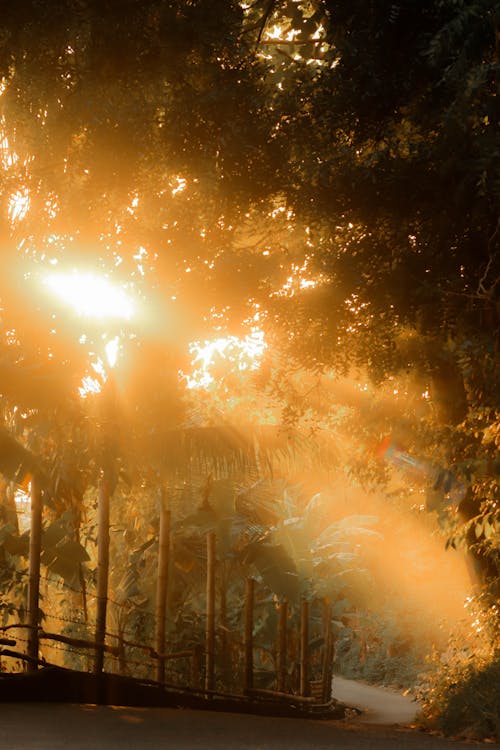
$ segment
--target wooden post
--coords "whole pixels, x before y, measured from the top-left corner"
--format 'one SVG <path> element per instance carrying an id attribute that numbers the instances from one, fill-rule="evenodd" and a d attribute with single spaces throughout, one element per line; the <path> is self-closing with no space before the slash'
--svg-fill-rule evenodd
<path id="1" fill-rule="evenodd" d="M 322 693 L 323 702 L 328 702 L 331 698 L 333 671 L 333 638 L 331 618 L 331 605 L 329 601 L 325 599 L 324 604 L 324 657 L 322 681 L 323 682 Z"/>
<path id="2" fill-rule="evenodd" d="M 226 575 L 219 575 L 219 629 L 220 639 L 219 643 L 220 649 L 220 675 L 224 691 L 229 691 L 232 681 L 232 673 L 231 654 L 229 646 L 229 631 L 227 613 L 227 580 Z"/>
<path id="3" fill-rule="evenodd" d="M 127 662 L 124 642 L 123 641 L 125 637 L 125 633 L 123 620 L 119 616 L 117 627 L 117 633 L 118 637 L 117 640 L 117 650 L 118 670 L 120 675 L 127 675 Z"/>
<path id="4" fill-rule="evenodd" d="M 205 672 L 205 690 L 213 690 L 215 682 L 214 678 L 215 674 L 215 577 L 216 555 L 216 536 L 214 531 L 208 533 L 207 538 L 207 561 L 206 626 Z"/>
<path id="5" fill-rule="evenodd" d="M 88 623 L 88 610 L 87 593 L 84 569 L 84 565 L 81 561 L 79 564 L 79 579 L 81 591 L 81 605 L 82 607 L 85 625 L 89 624 Z M 75 541 L 79 544 L 81 543 L 80 524 L 80 520 L 79 520 L 76 527 L 75 536 Z"/>
<path id="6" fill-rule="evenodd" d="M 196 644 L 192 650 L 191 663 L 191 687 L 198 689 L 201 685 L 201 679 L 200 677 L 202 668 L 203 650 L 203 646 L 200 644 Z"/>
<path id="7" fill-rule="evenodd" d="M 28 636 L 27 655 L 34 660 L 38 660 L 39 640 L 38 632 L 39 624 L 40 569 L 42 522 L 42 508 L 43 504 L 42 495 L 38 479 L 34 476 L 31 481 L 31 510 L 29 552 L 28 610 L 28 623 L 29 627 Z M 29 663 L 28 670 L 37 670 L 37 665 L 35 661 Z"/>
<path id="8" fill-rule="evenodd" d="M 278 692 L 285 692 L 287 669 L 287 630 L 288 604 L 286 600 L 285 600 L 280 603 L 279 610 L 278 633 L 277 673 L 277 688 Z"/>
<path id="9" fill-rule="evenodd" d="M 300 633 L 300 678 L 299 695 L 306 697 L 308 694 L 308 665 L 309 660 L 308 656 L 309 628 L 309 603 L 304 599 L 301 604 Z"/>
<path id="10" fill-rule="evenodd" d="M 98 551 L 97 574 L 97 606 L 95 639 L 96 643 L 95 674 L 99 675 L 103 672 L 104 660 L 107 605 L 109 562 L 109 554 L 110 496 L 109 483 L 104 475 L 99 481 L 98 488 Z"/>
<path id="11" fill-rule="evenodd" d="M 254 596 L 254 578 L 246 578 L 245 605 L 245 689 L 253 689 L 253 618 Z"/>
<path id="12" fill-rule="evenodd" d="M 159 538 L 158 571 L 156 602 L 156 651 L 158 655 L 156 670 L 156 681 L 163 682 L 165 678 L 165 645 L 166 623 L 166 610 L 168 591 L 168 577 L 169 571 L 171 512 L 165 508 L 165 492 L 163 488 L 159 490 L 159 509 L 160 515 Z"/>

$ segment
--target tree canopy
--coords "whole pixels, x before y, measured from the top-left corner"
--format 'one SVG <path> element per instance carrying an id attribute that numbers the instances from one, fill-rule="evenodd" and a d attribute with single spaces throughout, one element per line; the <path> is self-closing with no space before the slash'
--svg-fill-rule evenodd
<path id="1" fill-rule="evenodd" d="M 499 123 L 500 7 L 496 0 L 248 0 L 105 0 L 19 0 L 6 6 L 0 19 L 0 303 L 1 307 L 0 384 L 5 428 L 43 459 L 86 471 L 112 432 L 124 462 L 154 469 L 167 453 L 173 459 L 183 446 L 231 447 L 241 459 L 245 439 L 229 432 L 196 436 L 198 426 L 213 428 L 233 416 L 258 424 L 273 422 L 333 441 L 335 470 L 369 486 L 387 486 L 389 467 L 377 458 L 377 447 L 387 435 L 422 468 L 429 510 L 437 510 L 452 545 L 464 541 L 481 567 L 481 586 L 495 600 L 499 582 L 500 312 L 500 136 Z M 137 310 L 106 322 L 68 313 L 66 302 L 56 301 L 46 280 L 58 273 L 66 287 L 76 273 L 103 276 L 129 296 Z M 208 390 L 185 387 L 194 354 L 204 367 L 205 344 L 223 339 L 236 349 L 245 341 L 254 346 L 254 362 L 215 372 Z M 102 395 L 107 408 L 78 394 L 82 378 L 102 378 L 105 345 L 116 340 L 124 361 Z M 465 492 L 458 503 L 451 502 L 439 471 L 448 472 Z M 411 474 L 405 481 L 410 490 L 422 480 Z"/>

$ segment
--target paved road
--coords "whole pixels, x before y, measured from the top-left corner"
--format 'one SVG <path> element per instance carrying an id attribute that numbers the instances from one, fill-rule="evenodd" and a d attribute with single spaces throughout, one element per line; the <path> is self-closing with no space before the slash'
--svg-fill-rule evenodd
<path id="1" fill-rule="evenodd" d="M 346 705 L 363 711 L 356 721 L 364 723 L 390 725 L 395 724 L 411 724 L 415 719 L 420 709 L 420 705 L 412 697 L 403 695 L 392 690 L 362 683 L 358 681 L 349 680 L 335 675 L 332 686 L 332 693 L 335 698 Z"/>
<path id="2" fill-rule="evenodd" d="M 459 750 L 472 749 L 470 744 L 455 742 L 406 730 L 345 724 L 341 721 L 272 718 L 247 715 L 177 709 L 158 709 L 118 708 L 99 706 L 79 706 L 68 704 L 34 704 L 4 703 L 0 705 L 0 750 Z"/>

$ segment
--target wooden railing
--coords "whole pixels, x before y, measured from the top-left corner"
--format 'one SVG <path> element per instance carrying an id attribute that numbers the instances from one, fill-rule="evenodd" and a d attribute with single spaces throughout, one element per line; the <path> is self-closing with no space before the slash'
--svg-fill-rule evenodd
<path id="1" fill-rule="evenodd" d="M 156 682 L 164 685 L 167 664 L 180 659 L 188 659 L 189 667 L 183 688 L 203 689 L 208 697 L 220 684 L 217 672 L 218 660 L 227 655 L 217 652 L 216 589 L 217 568 L 216 549 L 217 541 L 214 531 L 207 534 L 206 571 L 206 605 L 203 614 L 206 624 L 204 641 L 192 647 L 169 650 L 166 643 L 170 542 L 170 513 L 165 507 L 164 496 L 160 496 L 160 525 L 155 617 L 154 645 L 107 632 L 109 558 L 109 488 L 103 479 L 98 490 L 98 548 L 95 639 L 74 637 L 41 626 L 39 605 L 42 495 L 36 482 L 31 483 L 32 509 L 29 554 L 29 580 L 26 622 L 12 623 L 0 629 L 5 634 L 0 640 L 0 656 L 22 660 L 31 671 L 48 662 L 40 655 L 41 643 L 47 642 L 86 652 L 93 660 L 93 672 L 98 677 L 106 667 L 106 657 L 113 657 L 126 663 L 125 649 L 133 649 L 144 654 L 144 658 L 151 661 Z M 333 644 L 331 609 L 327 602 L 314 602 L 304 599 L 298 602 L 283 601 L 267 605 L 277 610 L 277 630 L 273 649 L 274 673 L 266 688 L 256 684 L 254 663 L 256 649 L 254 619 L 256 594 L 259 584 L 250 576 L 245 582 L 245 600 L 243 604 L 243 632 L 238 643 L 243 667 L 240 687 L 232 687 L 238 694 L 276 700 L 291 700 L 305 704 L 327 704 L 331 699 Z M 323 625 L 322 634 L 315 636 L 316 648 L 313 671 L 310 632 L 311 610 L 313 606 L 320 609 Z M 293 641 L 299 644 L 298 655 L 290 656 L 292 611 L 294 615 Z M 6 632 L 15 630 L 28 633 L 26 638 L 16 634 L 7 637 Z"/>

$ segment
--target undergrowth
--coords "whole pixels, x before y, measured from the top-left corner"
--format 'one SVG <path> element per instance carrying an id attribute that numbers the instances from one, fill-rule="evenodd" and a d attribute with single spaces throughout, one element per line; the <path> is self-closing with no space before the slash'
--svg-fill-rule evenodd
<path id="1" fill-rule="evenodd" d="M 438 728 L 448 735 L 479 739 L 500 740 L 500 642 L 498 605 L 490 603 L 488 607 L 478 600 L 470 602 L 470 618 L 465 628 L 454 634 L 446 651 L 440 654 L 435 652 L 429 660 L 429 669 L 420 686 L 419 695 L 423 707 L 421 717 L 424 724 Z"/>

